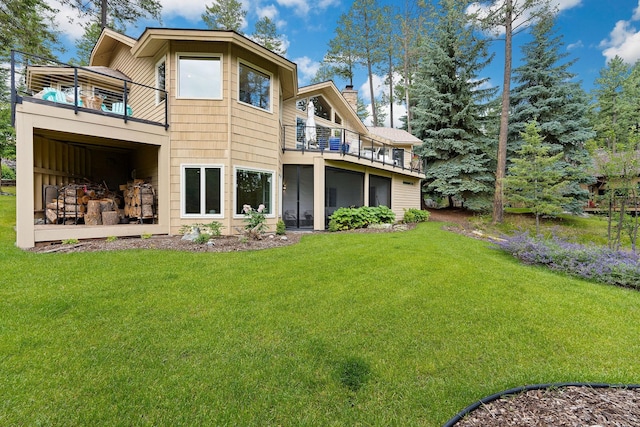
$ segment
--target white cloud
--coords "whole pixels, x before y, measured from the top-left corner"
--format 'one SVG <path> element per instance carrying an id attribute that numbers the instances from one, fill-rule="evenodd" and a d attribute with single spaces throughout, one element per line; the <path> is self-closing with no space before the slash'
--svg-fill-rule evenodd
<path id="1" fill-rule="evenodd" d="M 278 11 L 275 5 L 271 4 L 270 5 L 260 8 L 257 9 L 257 15 L 259 19 L 266 17 L 275 22 L 278 15 Z"/>
<path id="2" fill-rule="evenodd" d="M 580 40 L 575 43 L 569 44 L 566 49 L 569 51 L 576 49 L 578 49 L 584 47 L 584 45 L 582 41 Z"/>
<path id="3" fill-rule="evenodd" d="M 293 9 L 297 15 L 306 16 L 309 12 L 311 8 L 307 0 L 277 0 L 277 2 L 280 6 L 287 7 Z"/>
<path id="4" fill-rule="evenodd" d="M 475 2 L 468 6 L 467 11 L 468 14 L 477 14 L 480 19 L 484 18 L 502 7 L 501 2 L 487 3 L 483 0 Z M 551 0 L 550 6 L 559 13 L 561 12 L 575 7 L 581 5 L 582 0 Z M 513 29 L 523 26 L 527 26 L 533 23 L 530 20 L 532 10 L 521 15 L 513 24 Z M 495 35 L 503 35 L 505 30 L 503 26 L 498 26 L 489 31 Z"/>
<path id="5" fill-rule="evenodd" d="M 301 85 L 306 85 L 315 75 L 320 67 L 320 63 L 311 59 L 311 58 L 306 56 L 298 58 L 292 59 L 293 62 L 297 64 L 298 76 Z"/>
<path id="6" fill-rule="evenodd" d="M 640 32 L 631 22 L 640 20 L 640 0 L 639 0 L 638 5 L 634 10 L 631 19 L 627 21 L 623 20 L 618 21 L 613 29 L 610 33 L 608 38 L 601 41 L 600 46 L 603 50 L 603 54 L 608 61 L 617 56 L 621 58 L 627 63 L 632 64 L 640 59 Z"/>
<path id="7" fill-rule="evenodd" d="M 633 15 L 632 20 L 640 20 L 640 0 L 638 1 L 638 5 L 634 11 Z"/>
<path id="8" fill-rule="evenodd" d="M 621 57 L 626 63 L 633 63 L 640 59 L 640 32 L 627 21 L 618 21 L 610 34 L 608 39 L 601 41 L 600 45 L 603 49 L 603 55 L 609 60 L 617 56 Z"/>

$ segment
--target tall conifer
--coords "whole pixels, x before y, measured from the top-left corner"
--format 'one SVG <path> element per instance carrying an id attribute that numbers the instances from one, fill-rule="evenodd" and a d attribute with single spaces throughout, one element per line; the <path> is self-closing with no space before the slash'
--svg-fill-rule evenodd
<path id="1" fill-rule="evenodd" d="M 522 135 L 528 123 L 535 120 L 539 123 L 541 136 L 552 154 L 562 153 L 562 161 L 557 164 L 567 184 L 564 188 L 565 203 L 564 208 L 575 213 L 580 212 L 585 205 L 589 195 L 584 185 L 593 181 L 587 169 L 591 161 L 584 143 L 595 136 L 588 119 L 588 100 L 575 75 L 568 70 L 575 61 L 564 61 L 569 54 L 561 51 L 564 47 L 561 36 L 557 36 L 554 28 L 555 20 L 553 14 L 549 14 L 536 23 L 532 29 L 533 40 L 522 46 L 523 58 L 523 65 L 514 70 L 514 88 L 511 94 L 511 102 L 512 110 L 509 129 L 509 158 L 513 157 L 515 151 L 519 150 L 522 143 Z"/>
<path id="2" fill-rule="evenodd" d="M 468 24 L 464 3 L 457 0 L 441 0 L 435 19 L 433 38 L 425 44 L 414 85 L 415 90 L 412 96 L 416 104 L 413 109 L 413 133 L 424 142 L 421 149 L 427 164 L 424 190 L 428 194 L 462 202 L 470 209 L 482 209 L 489 206 L 494 181 L 489 153 L 491 141 L 483 133 L 483 124 L 485 109 L 482 103 L 491 93 L 480 88 L 487 81 L 479 78 L 480 70 L 490 61 L 486 47 L 486 41 L 475 38 Z"/>

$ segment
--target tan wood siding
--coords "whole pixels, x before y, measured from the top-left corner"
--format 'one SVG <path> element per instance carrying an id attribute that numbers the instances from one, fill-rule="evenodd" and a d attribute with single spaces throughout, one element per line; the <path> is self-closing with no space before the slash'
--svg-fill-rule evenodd
<path id="1" fill-rule="evenodd" d="M 419 179 L 405 176 L 394 175 L 392 182 L 392 209 L 396 215 L 396 220 L 400 220 L 403 218 L 405 209 L 413 208 L 420 209 L 421 207 L 421 182 Z"/>

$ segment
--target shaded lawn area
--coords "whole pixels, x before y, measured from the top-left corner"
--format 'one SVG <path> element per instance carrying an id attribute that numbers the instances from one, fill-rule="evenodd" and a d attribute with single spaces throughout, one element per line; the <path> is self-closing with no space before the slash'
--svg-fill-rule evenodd
<path id="1" fill-rule="evenodd" d="M 3 261 L 0 276 L 0 425 L 312 425 L 439 426 L 467 405 L 489 394 L 524 384 L 577 381 L 623 383 L 640 383 L 640 292 L 595 284 L 533 267 L 527 267 L 483 242 L 441 230 L 439 223 L 426 223 L 409 232 L 372 234 L 324 233 L 305 236 L 298 245 L 256 252 L 204 254 L 141 250 L 103 253 L 33 254 L 14 248 L 15 198 L 0 196 L 0 249 Z"/>

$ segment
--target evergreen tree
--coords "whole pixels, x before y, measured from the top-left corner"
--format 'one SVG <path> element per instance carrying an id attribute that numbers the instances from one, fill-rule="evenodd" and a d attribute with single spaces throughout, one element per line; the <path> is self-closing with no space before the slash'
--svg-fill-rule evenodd
<path id="1" fill-rule="evenodd" d="M 341 16 L 339 22 L 346 24 L 347 31 L 341 31 L 342 38 L 336 41 L 341 46 L 345 46 L 344 52 L 348 52 L 350 58 L 365 66 L 368 78 L 372 112 L 373 123 L 378 123 L 373 78 L 373 69 L 386 58 L 385 49 L 382 36 L 385 29 L 383 14 L 377 0 L 354 0 L 347 14 Z"/>
<path id="2" fill-rule="evenodd" d="M 532 41 L 522 46 L 523 58 L 523 65 L 514 70 L 514 79 L 515 87 L 511 94 L 511 102 L 512 110 L 509 129 L 509 159 L 512 160 L 513 153 L 519 150 L 522 143 L 521 136 L 528 124 L 535 119 L 539 123 L 541 136 L 552 154 L 562 153 L 562 162 L 557 163 L 565 180 L 571 184 L 564 187 L 567 204 L 563 208 L 574 213 L 580 213 L 587 202 L 589 194 L 584 185 L 594 181 L 588 169 L 591 164 L 591 158 L 585 146 L 586 141 L 595 136 L 588 119 L 588 103 L 586 94 L 568 68 L 576 61 L 561 62 L 568 56 L 561 51 L 564 47 L 561 37 L 555 35 L 553 14 L 542 17 L 532 28 Z"/>
<path id="3" fill-rule="evenodd" d="M 568 184 L 564 179 L 564 173 L 559 165 L 562 161 L 563 153 L 551 154 L 552 149 L 551 145 L 544 143 L 540 127 L 537 122 L 531 121 L 526 127 L 522 137 L 524 141 L 519 149 L 510 169 L 510 175 L 505 178 L 505 192 L 508 200 L 515 204 L 519 204 L 530 209 L 536 218 L 536 233 L 539 234 L 540 217 L 544 215 L 559 215 L 563 210 L 562 206 L 569 201 L 564 188 Z"/>
<path id="4" fill-rule="evenodd" d="M 633 127 L 637 122 L 637 116 L 633 118 L 633 104 L 625 94 L 625 89 L 629 90 L 629 87 L 625 88 L 625 82 L 631 73 L 631 69 L 620 57 L 616 56 L 608 62 L 606 66 L 600 71 L 600 76 L 595 80 L 593 93 L 594 101 L 592 115 L 592 121 L 596 134 L 595 143 L 598 148 L 602 148 L 614 153 L 628 146 L 629 137 Z"/>
<path id="5" fill-rule="evenodd" d="M 485 11 L 481 11 L 474 16 L 478 21 L 482 29 L 492 31 L 499 35 L 504 31 L 505 46 L 504 51 L 504 67 L 502 93 L 502 102 L 498 143 L 496 173 L 493 207 L 493 223 L 502 223 L 504 214 L 503 191 L 502 184 L 506 173 L 508 132 L 510 109 L 510 87 L 512 70 L 513 36 L 523 30 L 529 23 L 534 22 L 542 15 L 546 14 L 549 9 L 550 0 L 492 0 L 485 7 Z M 481 2 L 473 2 L 473 9 L 481 6 Z"/>
<path id="6" fill-rule="evenodd" d="M 255 30 L 251 37 L 251 39 L 277 54 L 285 56 L 286 52 L 286 49 L 281 39 L 282 35 L 278 34 L 275 22 L 265 16 L 256 22 L 255 26 Z"/>
<path id="7" fill-rule="evenodd" d="M 241 30 L 247 11 L 243 9 L 241 1 L 236 0 L 214 0 L 211 5 L 205 7 L 205 13 L 202 14 L 202 18 L 208 28 L 215 29 L 235 31 L 242 34 Z"/>
<path id="8" fill-rule="evenodd" d="M 128 24 L 136 24 L 140 19 L 149 17 L 161 21 L 161 14 L 162 6 L 159 0 L 58 0 L 60 4 L 67 5 L 76 10 L 80 16 L 87 17 L 93 22 L 98 22 L 101 28 L 106 27 L 111 24 L 123 28 Z"/>
<path id="9" fill-rule="evenodd" d="M 354 69 L 358 62 L 355 49 L 352 27 L 352 21 L 346 13 L 340 16 L 337 24 L 335 37 L 329 41 L 329 49 L 323 61 L 327 66 L 327 72 L 346 80 L 349 86 L 353 88 L 353 83 Z"/>
<path id="10" fill-rule="evenodd" d="M 432 39 L 424 45 L 414 85 L 415 89 L 412 97 L 415 102 L 412 124 L 413 134 L 423 141 L 421 152 L 427 164 L 424 186 L 426 193 L 448 198 L 451 205 L 454 199 L 463 202 L 470 209 L 479 210 L 487 207 L 493 187 L 492 163 L 487 153 L 492 142 L 483 133 L 483 123 L 486 112 L 482 102 L 491 93 L 479 88 L 486 81 L 478 78 L 479 72 L 489 61 L 486 42 L 475 38 L 468 24 L 464 3 L 457 0 L 441 0 Z"/>

